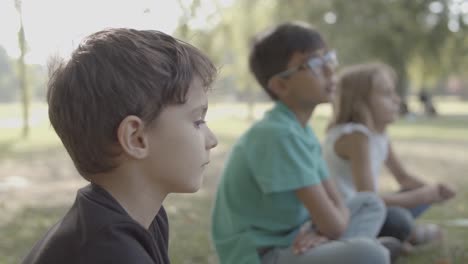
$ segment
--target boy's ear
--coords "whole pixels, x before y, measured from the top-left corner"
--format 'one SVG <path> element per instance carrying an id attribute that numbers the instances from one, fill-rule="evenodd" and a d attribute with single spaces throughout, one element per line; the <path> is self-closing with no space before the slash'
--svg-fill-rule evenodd
<path id="1" fill-rule="evenodd" d="M 283 98 L 288 92 L 289 90 L 285 79 L 275 76 L 271 78 L 270 79 L 268 83 L 268 89 L 273 93 L 279 98 Z"/>
<path id="2" fill-rule="evenodd" d="M 144 122 L 140 118 L 136 116 L 130 115 L 123 119 L 120 124 L 117 131 L 117 135 L 118 141 L 122 148 L 125 154 L 135 159 L 142 159 L 148 156 L 149 151 L 149 147 L 147 135 L 145 129 Z"/>

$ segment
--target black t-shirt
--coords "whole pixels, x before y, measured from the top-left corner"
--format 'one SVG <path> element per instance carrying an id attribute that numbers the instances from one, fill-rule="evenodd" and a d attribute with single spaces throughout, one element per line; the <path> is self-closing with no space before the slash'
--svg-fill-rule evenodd
<path id="1" fill-rule="evenodd" d="M 148 230 L 133 220 L 114 198 L 103 189 L 96 185 L 91 184 L 78 191 L 76 199 L 72 207 L 60 222 L 51 228 L 47 233 L 33 248 L 23 261 L 24 264 L 100 264 L 125 264 L 129 263 L 148 264 L 169 264 L 168 251 L 168 222 L 166 212 L 162 206 Z"/>

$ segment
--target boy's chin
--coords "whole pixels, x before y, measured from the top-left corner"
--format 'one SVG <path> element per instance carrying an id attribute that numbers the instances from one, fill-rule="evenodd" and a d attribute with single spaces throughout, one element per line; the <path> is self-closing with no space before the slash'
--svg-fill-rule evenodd
<path id="1" fill-rule="evenodd" d="M 333 98 L 333 95 L 332 94 L 328 94 L 326 95 L 325 95 L 319 103 L 320 104 L 328 103 L 332 102 Z"/>
<path id="2" fill-rule="evenodd" d="M 173 193 L 194 193 L 200 190 L 200 189 L 202 185 L 202 181 L 201 179 L 197 182 L 191 182 L 191 184 L 187 182 L 187 184 L 181 186 L 180 185 L 178 189 L 173 191 Z"/>

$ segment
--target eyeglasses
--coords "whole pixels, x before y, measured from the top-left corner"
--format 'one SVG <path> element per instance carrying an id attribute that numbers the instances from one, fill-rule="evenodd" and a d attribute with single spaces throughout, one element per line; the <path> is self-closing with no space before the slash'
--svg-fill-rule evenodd
<path id="1" fill-rule="evenodd" d="M 334 50 L 328 52 L 322 56 L 318 56 L 312 57 L 302 64 L 294 68 L 278 73 L 277 76 L 282 78 L 286 78 L 295 73 L 302 70 L 307 69 L 311 69 L 315 75 L 319 76 L 323 75 L 323 69 L 325 66 L 333 70 L 338 67 L 338 61 L 336 53 Z"/>

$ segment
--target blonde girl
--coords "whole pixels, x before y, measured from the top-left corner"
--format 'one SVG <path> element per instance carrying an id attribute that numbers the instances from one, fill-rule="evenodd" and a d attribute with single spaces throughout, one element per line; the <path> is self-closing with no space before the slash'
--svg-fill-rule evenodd
<path id="1" fill-rule="evenodd" d="M 369 63 L 345 68 L 338 78 L 337 89 L 334 101 L 334 115 L 328 131 L 324 146 L 324 155 L 329 167 L 330 174 L 336 181 L 340 191 L 345 199 L 350 199 L 359 192 L 368 191 L 377 192 L 381 167 L 386 166 L 400 186 L 402 191 L 380 195 L 387 206 L 387 217 L 379 236 L 389 236 L 399 239 L 406 250 L 410 248 L 408 241 L 412 244 L 420 244 L 439 239 L 442 231 L 435 225 L 413 225 L 413 220 L 421 215 L 432 204 L 451 199 L 455 194 L 454 190 L 444 183 L 428 184 L 408 172 L 404 167 L 394 151 L 391 141 L 386 132 L 388 126 L 396 120 L 399 112 L 400 100 L 395 87 L 397 77 L 393 69 L 387 65 L 379 63 Z"/>

